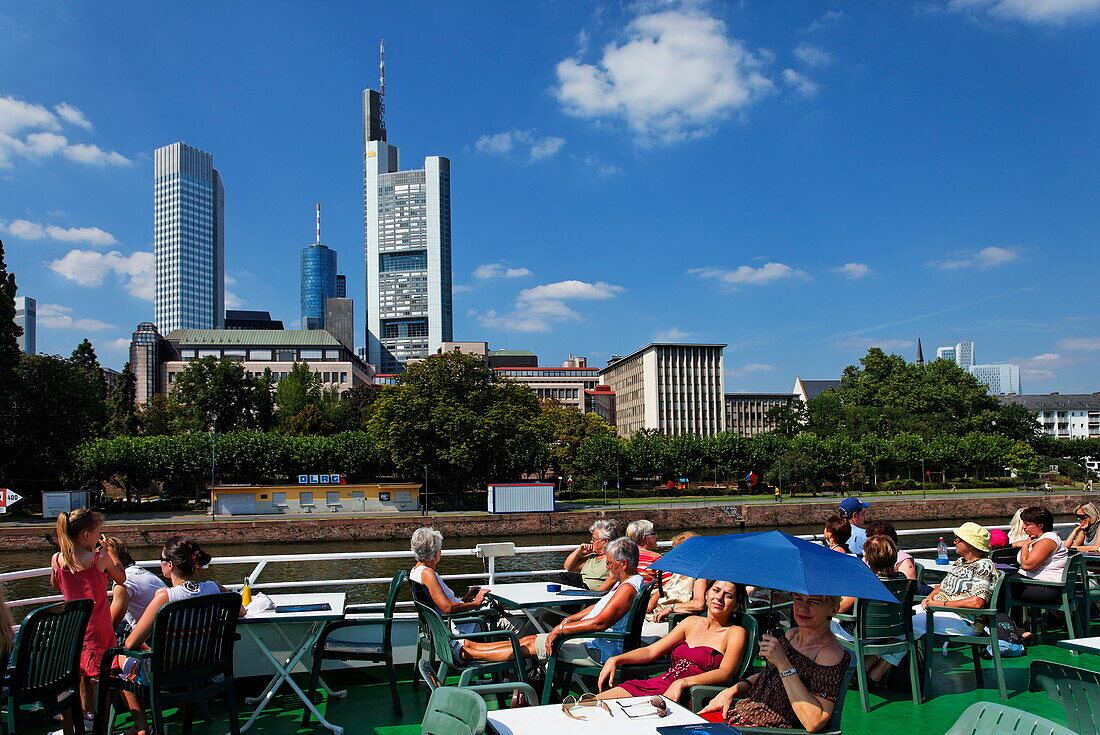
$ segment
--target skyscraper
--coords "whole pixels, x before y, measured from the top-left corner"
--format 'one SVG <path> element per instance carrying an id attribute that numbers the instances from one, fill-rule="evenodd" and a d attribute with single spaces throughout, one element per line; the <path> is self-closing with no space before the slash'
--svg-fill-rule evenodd
<path id="1" fill-rule="evenodd" d="M 154 161 L 155 188 L 154 192 L 155 324 L 162 333 L 189 328 L 221 328 L 224 320 L 224 191 L 219 172 L 213 168 L 213 155 L 179 142 L 156 149 Z"/>
<path id="2" fill-rule="evenodd" d="M 18 339 L 19 348 L 27 355 L 36 355 L 36 300 L 30 297 L 16 296 L 14 300 L 16 312 L 15 324 L 23 329 L 23 333 Z"/>
<path id="3" fill-rule="evenodd" d="M 974 346 L 973 342 L 966 341 L 955 344 L 955 359 L 960 368 L 967 371 L 975 363 Z"/>
<path id="4" fill-rule="evenodd" d="M 407 359 L 432 355 L 444 341 L 452 341 L 450 162 L 446 157 L 426 156 L 422 170 L 400 170 L 397 147 L 389 143 L 383 117 L 384 78 L 379 92 L 369 89 L 363 91 L 366 308 L 367 360 L 384 373 L 401 372 Z"/>
<path id="5" fill-rule="evenodd" d="M 323 329 L 325 325 L 325 305 L 326 299 L 337 297 L 337 252 L 321 244 L 320 204 L 316 204 L 316 232 L 315 243 L 301 250 L 300 265 L 300 289 L 301 325 L 303 329 Z"/>
<path id="6" fill-rule="evenodd" d="M 967 368 L 968 372 L 980 381 L 988 386 L 989 392 L 994 395 L 1005 394 L 1021 394 L 1020 377 L 1020 366 L 1015 364 L 1000 362 L 1002 363 L 975 364 Z"/>

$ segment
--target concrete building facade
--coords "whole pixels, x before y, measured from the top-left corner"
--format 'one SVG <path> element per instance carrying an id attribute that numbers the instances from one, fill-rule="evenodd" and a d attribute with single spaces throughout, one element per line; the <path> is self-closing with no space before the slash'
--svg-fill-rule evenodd
<path id="1" fill-rule="evenodd" d="M 23 353 L 29 355 L 37 354 L 37 315 L 36 300 L 30 297 L 15 296 L 15 324 L 24 330 L 22 334 L 18 339 L 18 344 Z"/>
<path id="2" fill-rule="evenodd" d="M 725 429 L 743 436 L 749 437 L 772 430 L 774 426 L 767 418 L 767 412 L 776 407 L 788 405 L 799 398 L 793 394 L 753 393 L 726 393 L 725 398 Z"/>
<path id="3" fill-rule="evenodd" d="M 623 357 L 615 358 L 599 371 L 601 382 L 616 393 L 616 426 L 620 436 L 629 437 L 643 429 L 652 429 L 664 434 L 709 436 L 722 432 L 725 425 L 723 344 L 688 344 L 654 343 Z"/>
<path id="4" fill-rule="evenodd" d="M 533 367 L 497 367 L 493 370 L 499 375 L 503 375 L 526 385 L 534 391 L 539 398 L 555 399 L 565 405 L 574 407 L 585 413 L 585 391 L 595 389 L 600 383 L 599 368 Z"/>
<path id="5" fill-rule="evenodd" d="M 1021 394 L 1020 366 L 1015 364 L 1003 363 L 976 364 L 968 367 L 967 371 L 980 381 L 988 386 L 990 393 L 994 395 L 1007 394 Z"/>
<path id="6" fill-rule="evenodd" d="M 324 315 L 324 329 L 350 350 L 354 348 L 354 300 L 346 298 L 335 297 L 326 299 Z"/>
<path id="7" fill-rule="evenodd" d="M 155 269 L 154 322 L 164 331 L 183 329 L 221 329 L 224 322 L 224 189 L 219 172 L 213 168 L 213 155 L 178 142 L 156 149 L 154 156 L 154 247 Z"/>
<path id="8" fill-rule="evenodd" d="M 1100 438 L 1100 393 L 1084 394 L 1065 394 L 1053 393 L 1048 395 L 1002 395 L 998 397 L 1002 403 L 1021 405 L 1035 413 L 1040 428 L 1045 435 L 1058 438 Z"/>

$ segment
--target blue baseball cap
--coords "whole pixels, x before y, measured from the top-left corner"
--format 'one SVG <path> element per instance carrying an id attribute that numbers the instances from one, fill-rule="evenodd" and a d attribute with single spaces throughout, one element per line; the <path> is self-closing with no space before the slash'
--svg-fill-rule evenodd
<path id="1" fill-rule="evenodd" d="M 871 503 L 862 501 L 857 498 L 847 498 L 839 505 L 839 510 L 842 517 L 849 517 L 862 510 L 870 508 Z"/>

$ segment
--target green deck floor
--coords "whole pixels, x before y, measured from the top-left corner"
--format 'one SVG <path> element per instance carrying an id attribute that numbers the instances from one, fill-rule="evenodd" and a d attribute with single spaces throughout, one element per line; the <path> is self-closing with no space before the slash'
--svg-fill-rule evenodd
<path id="1" fill-rule="evenodd" d="M 890 692 L 886 699 L 872 692 L 870 713 L 861 712 L 858 691 L 847 692 L 842 724 L 845 735 L 899 735 L 903 733 L 938 735 L 946 731 L 969 705 L 978 701 L 999 701 L 990 661 L 986 663 L 986 688 L 975 690 L 974 673 L 968 657 L 954 652 L 946 657 L 936 652 L 931 699 L 923 705 L 914 705 L 908 695 Z M 349 672 L 331 682 L 348 690 L 348 697 L 321 703 L 321 710 L 331 722 L 344 727 L 347 735 L 377 732 L 386 735 L 411 735 L 419 732 L 419 723 L 425 700 L 424 690 L 414 691 L 408 681 L 401 682 L 404 717 L 398 720 L 392 714 L 387 684 L 361 672 Z M 1031 647 L 1024 657 L 1004 659 L 1010 705 L 1065 724 L 1060 705 L 1047 699 L 1042 692 L 1027 692 L 1028 666 L 1032 660 L 1045 660 L 1100 671 L 1100 656 L 1078 655 L 1051 645 Z M 260 735 L 280 735 L 311 732 L 320 735 L 329 732 L 314 722 L 306 731 L 299 728 L 302 708 L 296 697 L 285 687 L 248 732 Z M 195 735 L 224 735 L 227 731 L 224 720 L 213 723 L 196 722 Z M 169 716 L 169 732 L 180 732 L 180 717 Z M 254 707 L 242 704 L 242 725 Z M 224 705 L 214 705 L 214 716 L 219 719 L 224 716 Z M 116 723 L 121 728 L 128 724 L 128 717 L 120 717 Z"/>

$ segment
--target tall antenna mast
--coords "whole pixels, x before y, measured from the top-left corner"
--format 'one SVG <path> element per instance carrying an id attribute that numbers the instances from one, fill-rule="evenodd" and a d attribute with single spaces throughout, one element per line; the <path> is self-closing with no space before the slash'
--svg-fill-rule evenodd
<path id="1" fill-rule="evenodd" d="M 316 240 L 315 244 L 320 247 L 321 243 L 321 204 L 317 202 L 316 207 Z"/>
<path id="2" fill-rule="evenodd" d="M 385 81 L 385 66 L 384 39 L 381 39 L 379 49 L 379 72 L 380 76 L 379 81 L 379 127 L 382 134 L 382 140 L 385 140 L 385 106 L 384 97 L 386 88 Z"/>

